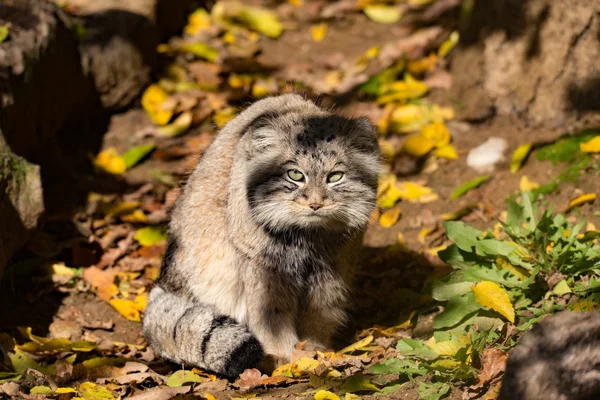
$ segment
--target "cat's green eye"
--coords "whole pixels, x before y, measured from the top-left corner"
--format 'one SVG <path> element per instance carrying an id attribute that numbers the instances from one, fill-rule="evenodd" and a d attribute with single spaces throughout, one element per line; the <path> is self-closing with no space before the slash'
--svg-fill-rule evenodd
<path id="1" fill-rule="evenodd" d="M 344 175 L 343 172 L 332 172 L 327 178 L 327 182 L 330 183 L 334 183 L 340 181 Z"/>
<path id="2" fill-rule="evenodd" d="M 297 182 L 305 180 L 304 179 L 304 174 L 301 172 L 295 169 L 291 169 L 287 171 L 287 173 L 290 179 Z"/>

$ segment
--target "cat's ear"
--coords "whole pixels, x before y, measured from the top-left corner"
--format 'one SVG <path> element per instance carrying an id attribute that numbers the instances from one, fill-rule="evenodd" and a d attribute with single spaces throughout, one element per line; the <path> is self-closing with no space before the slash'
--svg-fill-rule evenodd
<path id="1" fill-rule="evenodd" d="M 250 147 L 252 152 L 260 154 L 271 149 L 275 147 L 278 141 L 279 134 L 275 127 L 271 125 L 267 122 L 262 121 L 258 121 L 258 123 L 251 128 L 250 137 Z"/>
<path id="2" fill-rule="evenodd" d="M 365 117 L 362 117 L 357 119 L 353 119 L 352 139 L 352 143 L 355 148 L 361 151 L 372 153 L 379 153 L 379 146 L 374 128 L 369 119 Z"/>

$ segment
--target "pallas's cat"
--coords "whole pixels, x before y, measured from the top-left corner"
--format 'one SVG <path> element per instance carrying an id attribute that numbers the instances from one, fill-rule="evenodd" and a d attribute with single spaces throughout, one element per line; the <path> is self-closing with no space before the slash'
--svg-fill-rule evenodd
<path id="1" fill-rule="evenodd" d="M 370 216 L 375 206 L 380 157 L 378 143 L 372 127 L 366 119 L 351 119 L 334 114 L 297 95 L 289 94 L 263 99 L 253 104 L 224 127 L 204 155 L 187 182 L 173 212 L 169 229 L 169 242 L 157 286 L 151 291 L 143 325 L 145 337 L 158 355 L 175 362 L 206 368 L 231 378 L 248 368 L 256 367 L 266 355 L 280 363 L 288 361 L 296 342 L 305 340 L 317 347 L 330 348 L 332 336 L 345 319 L 357 254 Z"/>

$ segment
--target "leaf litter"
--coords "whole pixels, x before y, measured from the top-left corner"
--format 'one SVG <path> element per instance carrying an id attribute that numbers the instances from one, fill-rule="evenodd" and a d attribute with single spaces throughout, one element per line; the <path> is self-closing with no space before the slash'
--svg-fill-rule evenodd
<path id="1" fill-rule="evenodd" d="M 483 203 L 470 201 L 445 208 L 439 215 L 422 213 L 416 231 L 405 230 L 412 206 L 437 207 L 447 198 L 430 174 L 461 162 L 463 152 L 451 126 L 456 111 L 448 104 L 435 104 L 428 96 L 449 86 L 445 59 L 459 43 L 458 32 L 435 26 L 411 31 L 408 36 L 383 40 L 355 57 L 330 58 L 321 68 L 304 68 L 292 62 L 274 69 L 262 56 L 272 43 L 300 29 L 306 42 L 318 45 L 334 40 L 338 26 L 328 13 L 337 12 L 341 18 L 361 16 L 367 21 L 396 27 L 418 17 L 436 0 L 402 2 L 361 1 L 348 7 L 343 1 L 315 7 L 310 2 L 290 1 L 287 7 L 269 8 L 219 0 L 210 10 L 199 9 L 191 13 L 182 34 L 156 48 L 171 62 L 143 94 L 140 102 L 148 121 L 127 145 L 106 146 L 92 159 L 98 175 L 107 173 L 121 180 L 138 171 L 148 171 L 147 184 L 128 193 L 90 193 L 86 209 L 73 221 L 87 244 L 74 246 L 69 239 L 59 242 L 60 252 L 47 257 L 52 287 L 67 294 L 88 294 L 113 310 L 112 319 L 85 320 L 81 312 L 63 308 L 59 315 L 64 326 L 76 325 L 73 331 L 53 329 L 48 337 L 35 335 L 30 327 L 0 337 L 0 352 L 6 356 L 0 368 L 0 391 L 54 397 L 111 398 L 168 398 L 189 393 L 204 398 L 250 398 L 263 395 L 352 400 L 367 396 L 386 396 L 412 390 L 422 399 L 441 399 L 461 390 L 474 399 L 496 391 L 508 353 L 522 333 L 548 314 L 564 309 L 581 311 L 599 308 L 598 231 L 561 213 L 537 211 L 538 200 L 552 191 L 522 175 L 503 217 Z M 312 96 L 357 93 L 362 101 L 371 105 L 371 120 L 377 128 L 386 161 L 379 182 L 375 223 L 393 234 L 394 243 L 372 254 L 358 278 L 357 296 L 362 310 L 352 316 L 354 330 L 340 351 L 308 351 L 297 345 L 298 357 L 269 375 L 249 369 L 232 383 L 195 367 L 191 370 L 156 359 L 139 333 L 121 341 L 117 329 L 124 324 L 138 333 L 149 290 L 159 276 L 160 260 L 166 248 L 165 216 L 179 194 L 177 187 L 215 135 L 249 100 L 293 90 Z M 597 152 L 597 132 L 588 132 L 544 146 L 527 143 L 518 146 L 507 169 L 517 175 L 533 158 L 567 164 L 567 170 L 551 185 L 557 187 L 594 165 L 593 154 Z M 447 197 L 458 201 L 478 193 L 488 175 L 465 183 Z M 573 213 L 595 200 L 596 193 L 579 191 L 573 194 L 563 211 Z M 393 166 L 406 158 L 418 165 L 414 177 L 398 176 Z M 491 229 L 470 226 L 477 219 L 497 224 Z M 410 250 L 407 237 L 422 245 L 420 251 Z M 429 334 L 417 334 L 429 318 Z M 165 170 L 147 170 L 153 164 Z M 56 259 L 61 252 L 71 256 Z M 307 15 L 299 18 L 294 9 Z"/>

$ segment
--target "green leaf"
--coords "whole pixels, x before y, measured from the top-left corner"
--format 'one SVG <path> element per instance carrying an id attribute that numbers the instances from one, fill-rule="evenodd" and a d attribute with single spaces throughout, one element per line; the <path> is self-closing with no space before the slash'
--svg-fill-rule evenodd
<path id="1" fill-rule="evenodd" d="M 16 348 L 13 353 L 9 353 L 9 357 L 11 361 L 13 368 L 15 372 L 20 374 L 30 368 L 42 372 L 44 371 L 44 368 L 29 356 L 28 354 L 17 348 Z"/>
<path id="2" fill-rule="evenodd" d="M 422 400 L 438 400 L 444 397 L 450 393 L 450 385 L 446 383 L 440 382 L 431 383 L 419 382 L 419 395 Z"/>
<path id="3" fill-rule="evenodd" d="M 443 223 L 443 226 L 450 240 L 451 240 L 462 250 L 469 252 L 473 252 L 473 249 L 477 247 L 478 238 L 482 233 L 482 232 L 465 224 L 463 221 L 448 221 Z"/>
<path id="4" fill-rule="evenodd" d="M 345 380 L 340 389 L 342 393 L 351 393 L 365 391 L 379 391 L 379 388 L 370 382 L 370 380 L 363 376 L 351 376 Z"/>
<path id="5" fill-rule="evenodd" d="M 164 229 L 157 227 L 153 227 L 149 226 L 140 229 L 135 233 L 134 238 L 140 245 L 145 246 L 149 246 L 166 241 L 168 237 Z"/>
<path id="6" fill-rule="evenodd" d="M 127 168 L 128 169 L 135 165 L 146 156 L 156 148 L 156 145 L 152 144 L 147 144 L 138 146 L 131 148 L 121 156 L 124 161 Z"/>
<path id="7" fill-rule="evenodd" d="M 375 76 L 371 76 L 366 82 L 359 86 L 359 90 L 367 94 L 375 96 L 378 95 L 380 84 L 380 80 L 379 78 L 376 74 Z"/>
<path id="8" fill-rule="evenodd" d="M 12 372 L 0 372 L 0 383 L 5 383 L 3 382 L 17 380 L 21 379 L 22 375 L 20 373 Z"/>
<path id="9" fill-rule="evenodd" d="M 598 130 L 592 130 L 581 133 L 580 135 L 565 138 L 557 140 L 555 143 L 545 146 L 537 150 L 536 157 L 540 160 L 548 160 L 556 164 L 559 162 L 567 162 L 575 160 L 583 154 L 580 150 L 580 144 L 588 141 L 598 134 Z"/>
<path id="10" fill-rule="evenodd" d="M 8 37 L 10 24 L 3 24 L 5 25 L 0 25 L 0 43 L 4 42 Z"/>
<path id="11" fill-rule="evenodd" d="M 433 325 L 435 329 L 449 328 L 457 325 L 471 314 L 481 309 L 481 306 L 476 301 L 473 293 L 467 293 L 466 295 L 453 297 L 446 305 L 443 312 L 435 316 Z"/>
<path id="12" fill-rule="evenodd" d="M 503 256 L 507 257 L 511 253 L 517 249 L 514 246 L 506 242 L 504 242 L 494 239 L 482 239 L 477 242 L 476 247 L 478 253 L 483 256 Z"/>
<path id="13" fill-rule="evenodd" d="M 444 283 L 439 281 L 434 284 L 432 291 L 432 296 L 435 300 L 440 301 L 447 301 L 456 296 L 463 295 L 471 291 L 471 286 L 475 284 L 475 282 Z"/>
<path id="14" fill-rule="evenodd" d="M 48 396 L 54 394 L 54 392 L 50 387 L 46 386 L 33 386 L 35 387 L 31 388 L 30 393 L 32 395 L 44 395 Z"/>
<path id="15" fill-rule="evenodd" d="M 172 387 L 178 387 L 182 386 L 186 383 L 200 383 L 204 380 L 198 375 L 190 371 L 180 370 L 175 372 L 168 378 L 167 382 L 167 386 Z"/>
<path id="16" fill-rule="evenodd" d="M 478 187 L 485 182 L 489 180 L 490 176 L 480 176 L 469 181 L 463 184 L 454 190 L 450 195 L 450 199 L 455 199 L 460 197 L 467 193 L 468 191 Z"/>
<path id="17" fill-rule="evenodd" d="M 423 360 L 432 360 L 437 359 L 439 355 L 432 350 L 423 341 L 415 339 L 402 339 L 398 341 L 396 348 L 399 352 L 404 356 L 422 359 Z"/>
<path id="18" fill-rule="evenodd" d="M 386 396 L 396 392 L 397 391 L 406 383 L 398 383 L 400 384 L 396 384 L 388 386 L 387 386 L 381 389 L 380 392 L 374 394 L 374 396 Z"/>
<path id="19" fill-rule="evenodd" d="M 375 374 L 397 374 L 420 375 L 424 375 L 427 373 L 427 369 L 420 367 L 418 363 L 412 360 L 404 359 L 403 360 L 396 358 L 390 358 L 390 359 L 377 363 L 368 368 L 368 372 Z"/>
<path id="20" fill-rule="evenodd" d="M 565 294 L 572 293 L 572 291 L 569 286 L 566 280 L 562 279 L 558 284 L 556 284 L 552 290 L 553 293 L 559 296 L 561 296 Z"/>

